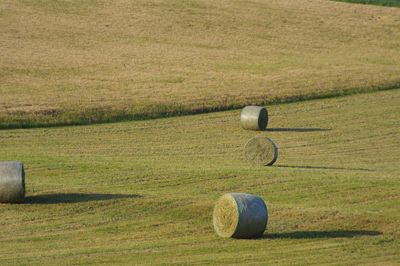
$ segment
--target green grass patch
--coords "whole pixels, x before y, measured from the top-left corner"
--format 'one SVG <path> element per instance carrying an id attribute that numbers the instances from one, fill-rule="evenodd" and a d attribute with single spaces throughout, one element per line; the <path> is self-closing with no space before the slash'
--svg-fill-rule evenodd
<path id="1" fill-rule="evenodd" d="M 363 4 L 376 5 L 392 7 L 400 7 L 400 0 L 334 0 L 340 2 L 358 3 Z"/>

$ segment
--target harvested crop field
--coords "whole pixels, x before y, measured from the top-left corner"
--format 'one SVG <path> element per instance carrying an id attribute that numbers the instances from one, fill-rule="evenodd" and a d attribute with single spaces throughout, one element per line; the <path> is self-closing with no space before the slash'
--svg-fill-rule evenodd
<path id="1" fill-rule="evenodd" d="M 266 263 L 287 265 L 300 264 L 395 264 L 399 262 L 400 233 L 398 223 L 400 216 L 400 182 L 399 178 L 400 142 L 399 134 L 400 89 L 328 99 L 269 106 L 269 129 L 262 133 L 276 141 L 280 148 L 280 158 L 273 167 L 254 167 L 243 159 L 242 146 L 255 133 L 241 129 L 239 121 L 240 110 L 181 117 L 85 126 L 32 129 L 0 130 L 0 160 L 20 160 L 25 162 L 27 204 L 1 205 L 0 236 L 0 264 L 27 264 L 32 265 L 55 264 L 98 264 L 103 263 L 148 264 L 177 263 L 203 264 L 230 263 L 246 264 Z M 219 238 L 213 231 L 212 216 L 214 203 L 221 195 L 230 192 L 244 192 L 262 196 L 268 205 L 269 217 L 267 233 L 260 240 L 235 240 Z"/>
<path id="2" fill-rule="evenodd" d="M 317 0 L 225 1 L 190 1 L 170 0 L 166 1 L 94 0 L 86 1 L 44 0 L 2 0 L 0 4 L 0 128 L 8 128 L 91 123 L 141 119 L 239 108 L 249 104 L 262 104 L 393 88 L 400 86 L 400 9 Z"/>
<path id="3" fill-rule="evenodd" d="M 355 2 L 395 6 L 396 1 L 362 0 L 335 1 L 327 0 L 133 0 L 85 0 L 0 0 L 0 193 L 0 265 L 198 264 L 361 265 L 394 265 L 400 263 L 400 136 L 400 8 L 346 3 Z M 217 200 L 223 195 L 234 195 L 233 199 L 218 207 Z M 251 111 L 240 114 L 244 106 L 262 106 Z M 10 204 L 24 200 L 24 204 Z"/>

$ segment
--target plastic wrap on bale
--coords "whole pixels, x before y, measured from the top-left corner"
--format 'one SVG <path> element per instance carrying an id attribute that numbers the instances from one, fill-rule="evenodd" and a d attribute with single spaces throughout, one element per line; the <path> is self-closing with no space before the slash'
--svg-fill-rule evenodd
<path id="1" fill-rule="evenodd" d="M 240 117 L 241 125 L 243 129 L 252 130 L 262 130 L 260 131 L 266 130 L 266 129 L 268 122 L 268 113 L 266 108 L 265 107 L 255 106 L 247 106 L 242 109 Z"/>
<path id="2" fill-rule="evenodd" d="M 267 225 L 268 219 L 268 211 L 267 206 L 262 198 L 258 196 L 244 193 L 231 193 L 221 196 L 215 205 L 213 215 L 213 225 L 216 233 L 221 237 L 242 238 L 248 239 L 261 237 L 263 235 Z"/>
<path id="3" fill-rule="evenodd" d="M 25 196 L 25 178 L 24 167 L 22 162 L 0 162 L 0 203 L 20 203 L 24 202 Z"/>

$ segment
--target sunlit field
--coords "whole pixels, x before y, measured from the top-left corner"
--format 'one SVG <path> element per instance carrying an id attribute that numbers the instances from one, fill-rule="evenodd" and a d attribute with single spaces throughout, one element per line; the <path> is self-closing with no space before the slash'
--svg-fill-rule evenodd
<path id="1" fill-rule="evenodd" d="M 0 235 L 0 264 L 42 265 L 47 264 L 150 264 L 177 263 L 200 264 L 262 264 L 266 263 L 287 265 L 300 264 L 395 264 L 399 262 L 400 233 L 398 223 L 400 216 L 400 187 L 398 163 L 400 159 L 399 117 L 400 111 L 400 90 L 393 90 L 384 92 L 269 106 L 270 119 L 269 130 L 260 133 L 242 130 L 239 125 L 239 110 L 200 115 L 142 121 L 86 126 L 35 129 L 0 130 L 0 160 L 21 160 L 25 162 L 27 195 L 26 204 L 0 205 L 1 218 Z M 268 204 L 270 215 L 268 229 L 261 240 L 236 240 L 219 238 L 214 232 L 212 226 L 212 211 L 215 200 L 224 193 L 237 191 L 261 195 Z M 279 146 L 279 158 L 273 167 L 255 167 L 244 160 L 243 147 L 248 139 L 259 134 L 271 137 Z"/>
<path id="2" fill-rule="evenodd" d="M 198 1 L 165 0 L 143 1 L 122 0 L 114 1 L 97 0 L 83 1 L 51 0 L 1 0 L 0 8 L 0 128 L 26 127 L 134 120 L 240 108 L 247 104 L 266 104 L 394 88 L 400 86 L 400 9 L 326 1 L 287 0 L 221 1 L 202 0 Z"/>
<path id="3" fill-rule="evenodd" d="M 200 264 L 301 265 L 396 265 L 400 263 L 400 88 L 400 11 L 398 1 L 262 0 L 133 0 L 0 0 L 0 161 L 23 161 L 26 174 L 26 196 L 24 204 L 0 204 L 0 265 Z M 245 240 L 220 238 L 213 230 L 212 217 L 214 204 L 221 195 L 231 192 L 249 193 L 262 197 L 267 203 L 269 214 L 267 229 L 261 239 Z M 256 166 L 245 160 L 244 147 L 248 140 L 259 135 L 271 138 L 279 147 L 279 158 L 272 167 Z M 250 104 L 267 106 L 269 121 L 267 131 L 248 131 L 240 127 L 239 115 L 242 107 Z"/>

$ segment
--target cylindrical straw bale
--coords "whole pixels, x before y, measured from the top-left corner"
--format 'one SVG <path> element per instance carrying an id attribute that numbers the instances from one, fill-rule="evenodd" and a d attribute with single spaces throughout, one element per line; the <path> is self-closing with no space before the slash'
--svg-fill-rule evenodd
<path id="1" fill-rule="evenodd" d="M 240 119 L 242 128 L 244 129 L 253 130 L 265 130 L 267 126 L 268 122 L 268 113 L 266 108 L 258 106 L 247 106 L 242 109 Z"/>
<path id="2" fill-rule="evenodd" d="M 256 136 L 247 142 L 244 148 L 244 155 L 247 160 L 253 163 L 258 165 L 269 166 L 273 165 L 276 161 L 278 157 L 278 148 L 277 144 L 270 139 L 264 136 Z"/>
<path id="3" fill-rule="evenodd" d="M 0 162 L 0 203 L 23 203 L 25 196 L 25 176 L 23 164 L 22 162 Z"/>
<path id="4" fill-rule="evenodd" d="M 214 228 L 217 234 L 222 237 L 243 238 L 258 238 L 262 236 L 266 228 L 268 220 L 268 210 L 264 201 L 261 197 L 254 195 L 242 193 L 230 193 L 222 196 L 217 202 L 214 208 L 213 217 L 213 222 Z"/>

